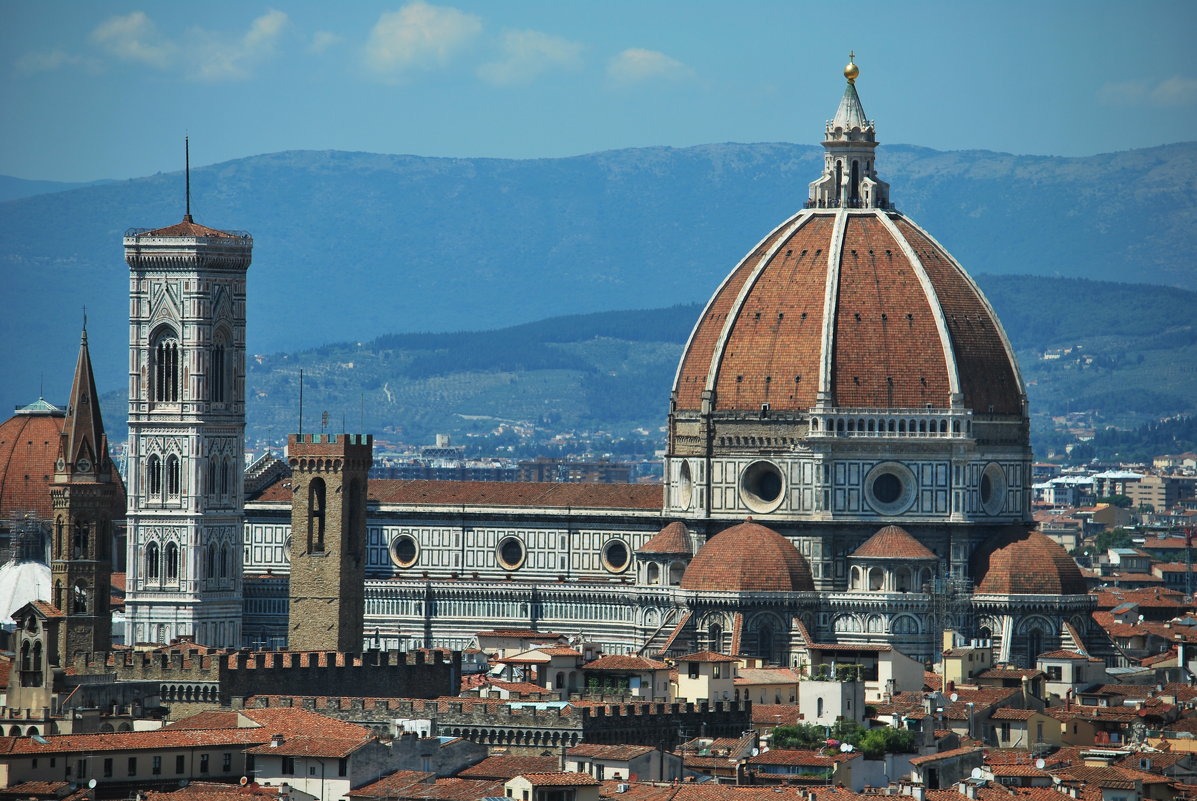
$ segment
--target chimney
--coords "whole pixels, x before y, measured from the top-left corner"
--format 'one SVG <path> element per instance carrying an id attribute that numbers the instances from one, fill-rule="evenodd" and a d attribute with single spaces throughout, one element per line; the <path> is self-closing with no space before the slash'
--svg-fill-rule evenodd
<path id="1" fill-rule="evenodd" d="M 276 748 L 285 742 L 284 734 L 280 733 L 276 733 L 271 736 L 270 748 Z"/>

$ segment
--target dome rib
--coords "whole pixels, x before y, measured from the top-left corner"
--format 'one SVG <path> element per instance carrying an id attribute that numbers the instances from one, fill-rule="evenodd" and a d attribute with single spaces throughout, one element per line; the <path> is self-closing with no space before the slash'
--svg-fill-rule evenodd
<path id="1" fill-rule="evenodd" d="M 949 399 L 961 398 L 959 367 L 952 341 L 939 297 L 925 267 L 910 243 L 892 219 L 885 215 L 877 215 L 903 252 L 920 282 L 924 295 L 927 299 L 936 328 L 947 370 Z"/>
<path id="2" fill-rule="evenodd" d="M 841 207 L 836 212 L 828 255 L 824 300 L 823 327 L 821 339 L 820 368 L 817 402 L 835 404 L 832 394 L 834 363 L 833 352 L 835 341 L 836 318 L 838 302 L 843 239 L 845 234 L 847 211 Z"/>
<path id="3" fill-rule="evenodd" d="M 712 390 L 717 388 L 727 344 L 739 322 L 741 312 L 747 299 L 753 292 L 760 277 L 770 266 L 783 245 L 789 241 L 809 222 L 813 215 L 807 212 L 802 212 L 786 221 L 785 233 L 762 255 L 741 286 L 725 320 L 719 336 L 716 341 L 703 390 Z"/>

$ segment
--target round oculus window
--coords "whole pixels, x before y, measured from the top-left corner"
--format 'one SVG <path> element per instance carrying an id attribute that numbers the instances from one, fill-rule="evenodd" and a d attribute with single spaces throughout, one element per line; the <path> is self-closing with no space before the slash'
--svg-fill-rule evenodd
<path id="1" fill-rule="evenodd" d="M 784 495 L 784 479 L 781 469 L 774 463 L 761 460 L 747 466 L 741 475 L 740 484 L 740 495 L 746 506 L 753 511 L 762 513 L 771 512 L 781 505 Z"/>
<path id="2" fill-rule="evenodd" d="M 602 552 L 603 567 L 610 572 L 621 572 L 626 569 L 630 561 L 630 556 L 627 544 L 618 538 L 606 542 Z"/>
<path id="3" fill-rule="evenodd" d="M 675 507 L 683 509 L 689 509 L 691 505 L 693 496 L 693 480 L 691 468 L 688 460 L 683 460 L 679 468 L 677 484 L 677 495 L 675 501 Z"/>
<path id="4" fill-rule="evenodd" d="M 417 562 L 419 555 L 419 547 L 417 541 L 410 535 L 405 534 L 397 536 L 391 543 L 390 550 L 390 557 L 396 566 L 403 568 L 411 567 Z"/>
<path id="5" fill-rule="evenodd" d="M 1004 510 L 1007 485 L 1004 471 L 998 463 L 990 462 L 984 469 L 981 474 L 978 488 L 980 504 L 984 512 L 989 515 L 998 515 Z"/>
<path id="6" fill-rule="evenodd" d="M 515 537 L 507 537 L 500 542 L 497 549 L 498 560 L 501 567 L 508 570 L 514 570 L 522 566 L 526 557 L 526 550 L 522 541 Z"/>
<path id="7" fill-rule="evenodd" d="M 917 487 L 913 472 L 898 462 L 885 462 L 874 467 L 866 476 L 864 482 L 864 493 L 869 506 L 875 511 L 882 514 L 899 514 L 908 510 L 915 500 Z"/>

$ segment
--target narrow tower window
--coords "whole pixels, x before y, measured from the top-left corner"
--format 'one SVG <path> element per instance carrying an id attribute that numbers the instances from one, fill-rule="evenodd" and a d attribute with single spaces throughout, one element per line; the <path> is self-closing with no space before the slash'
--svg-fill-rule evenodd
<path id="1" fill-rule="evenodd" d="M 325 511 L 326 491 L 325 482 L 319 478 L 314 478 L 309 485 L 308 541 L 308 552 L 324 552 Z"/>
<path id="2" fill-rule="evenodd" d="M 161 461 L 158 455 L 155 454 L 150 456 L 147 462 L 147 482 L 149 495 L 153 496 L 157 496 L 161 494 L 162 479 L 162 468 Z"/>
<path id="3" fill-rule="evenodd" d="M 82 581 L 77 581 L 73 588 L 72 599 L 72 612 L 76 614 L 87 614 L 88 608 L 88 601 L 86 584 Z"/>
<path id="4" fill-rule="evenodd" d="M 180 490 L 180 466 L 178 457 L 173 454 L 167 457 L 166 466 L 166 491 L 168 496 L 173 497 L 178 497 Z"/>
<path id="5" fill-rule="evenodd" d="M 211 373 L 209 378 L 210 386 L 210 401 L 216 403 L 223 403 L 227 400 L 226 393 L 226 347 L 222 341 L 213 345 L 211 352 Z"/>
<path id="6" fill-rule="evenodd" d="M 72 559 L 86 559 L 88 555 L 88 541 L 90 533 L 88 521 L 82 520 L 75 520 L 73 528 Z"/>
<path id="7" fill-rule="evenodd" d="M 153 398 L 156 403 L 173 403 L 179 401 L 179 347 L 177 339 L 171 331 L 158 338 L 153 350 Z"/>
<path id="8" fill-rule="evenodd" d="M 165 576 L 167 580 L 178 580 L 179 564 L 178 546 L 173 542 L 168 542 L 164 549 Z"/>
<path id="9" fill-rule="evenodd" d="M 145 547 L 145 566 L 146 578 L 151 579 L 158 579 L 160 574 L 159 557 L 159 548 L 156 543 L 152 542 Z"/>

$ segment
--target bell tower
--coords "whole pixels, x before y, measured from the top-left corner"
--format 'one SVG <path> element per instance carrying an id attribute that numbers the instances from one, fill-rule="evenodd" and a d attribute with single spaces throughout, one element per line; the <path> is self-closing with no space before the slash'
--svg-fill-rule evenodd
<path id="1" fill-rule="evenodd" d="M 361 652 L 363 641 L 364 585 L 366 554 L 366 507 L 368 472 L 372 462 L 372 436 L 357 434 L 299 434 L 288 437 L 288 460 L 292 470 L 292 505 L 288 643 L 289 650 L 334 650 L 342 652 Z"/>
<path id="2" fill-rule="evenodd" d="M 88 348 L 87 334 L 84 330 L 57 457 L 51 495 L 54 516 L 51 537 L 51 572 L 53 605 L 66 616 L 57 629 L 57 653 L 67 661 L 76 652 L 107 651 L 111 649 L 111 613 L 109 607 L 114 517 L 120 517 L 120 487 L 108 451 Z"/>
<path id="3" fill-rule="evenodd" d="M 195 223 L 189 210 L 180 223 L 155 230 L 130 229 L 122 240 L 130 272 L 130 330 L 127 597 L 129 643 L 164 643 L 181 636 L 193 636 L 198 643 L 215 647 L 241 647 L 243 489 L 245 390 L 246 273 L 252 258 L 252 239 L 248 233 L 222 231 Z"/>

